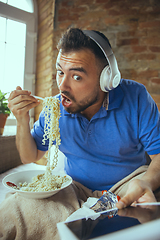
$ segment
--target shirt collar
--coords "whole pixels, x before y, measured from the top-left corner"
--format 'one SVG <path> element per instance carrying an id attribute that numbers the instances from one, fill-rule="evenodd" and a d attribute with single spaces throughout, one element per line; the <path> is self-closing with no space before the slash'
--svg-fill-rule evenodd
<path id="1" fill-rule="evenodd" d="M 107 92 L 104 100 L 102 106 L 103 107 L 107 110 L 108 110 L 109 100 L 109 92 Z"/>

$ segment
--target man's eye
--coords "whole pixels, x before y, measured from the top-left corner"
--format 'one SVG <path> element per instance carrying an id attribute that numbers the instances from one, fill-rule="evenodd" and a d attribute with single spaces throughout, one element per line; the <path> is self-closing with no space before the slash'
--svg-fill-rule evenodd
<path id="1" fill-rule="evenodd" d="M 81 77 L 77 75 L 73 75 L 75 76 L 73 78 L 77 81 L 81 80 Z"/>
<path id="2" fill-rule="evenodd" d="M 59 75 L 63 75 L 63 72 L 61 70 L 57 70 L 57 74 Z"/>

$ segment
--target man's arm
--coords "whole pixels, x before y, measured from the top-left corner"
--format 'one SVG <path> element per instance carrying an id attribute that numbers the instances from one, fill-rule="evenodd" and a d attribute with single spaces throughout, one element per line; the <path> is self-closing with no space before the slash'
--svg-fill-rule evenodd
<path id="1" fill-rule="evenodd" d="M 148 168 L 148 169 L 144 175 L 141 179 L 138 179 L 132 180 L 128 187 L 128 189 L 126 195 L 117 203 L 117 207 L 120 209 L 121 209 L 130 205 L 135 202 L 151 202 L 156 201 L 153 192 L 154 191 L 160 187 L 160 154 L 156 154 L 158 155 L 150 155 L 150 157 L 152 160 Z"/>
<path id="2" fill-rule="evenodd" d="M 149 183 L 151 186 L 152 191 L 154 191 L 158 188 L 160 187 L 160 153 L 155 155 L 150 155 L 151 160 L 152 160 L 145 175 L 144 174 L 143 180 Z"/>
<path id="3" fill-rule="evenodd" d="M 39 101 L 32 96 L 31 97 L 31 92 L 23 90 L 19 87 L 17 87 L 16 90 L 11 93 L 8 99 L 8 105 L 9 107 L 13 113 L 17 120 L 17 126 L 16 143 L 21 159 L 22 163 L 27 163 L 34 162 L 38 160 L 43 156 L 45 152 L 37 150 L 37 147 L 35 142 L 30 132 L 30 128 L 29 123 L 30 119 L 29 114 L 29 110 L 38 105 L 39 105 Z"/>
<path id="4" fill-rule="evenodd" d="M 19 152 L 21 160 L 24 164 L 27 163 L 35 162 L 42 158 L 45 153 L 44 151 L 37 150 L 37 147 L 33 137 L 32 136 L 30 132 L 30 127 L 27 127 L 27 128 L 21 125 L 18 125 L 17 123 L 17 127 L 16 142 L 17 148 Z"/>

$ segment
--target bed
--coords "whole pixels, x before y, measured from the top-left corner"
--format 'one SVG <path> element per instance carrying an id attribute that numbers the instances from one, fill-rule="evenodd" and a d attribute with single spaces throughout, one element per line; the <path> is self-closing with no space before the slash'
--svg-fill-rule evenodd
<path id="1" fill-rule="evenodd" d="M 0 137 L 0 213 L 0 236 L 3 236 L 2 240 L 23 239 L 46 240 L 50 239 L 59 240 L 77 239 L 74 235 L 72 239 L 70 236 L 71 232 L 67 232 L 70 230 L 64 228 L 64 222 L 72 213 L 80 208 L 82 203 L 87 200 L 87 194 L 90 195 L 90 191 L 84 196 L 84 192 L 88 191 L 84 186 L 83 190 L 80 185 L 76 185 L 72 184 L 64 190 L 47 199 L 41 200 L 29 200 L 15 194 L 10 194 L 10 192 L 2 183 L 2 179 L 8 174 L 20 171 L 31 170 L 41 170 L 45 169 L 45 166 L 34 163 L 26 164 L 25 165 L 21 163 L 19 155 L 15 145 L 15 136 L 8 137 Z M 95 239 L 117 239 L 117 234 L 120 239 L 135 239 L 135 232 L 137 233 L 136 238 L 137 239 L 159 239 L 160 231 L 159 229 L 160 219 L 158 219 L 149 223 L 128 229 L 114 234 L 98 237 Z M 64 155 L 59 151 L 58 160 L 56 171 L 63 171 L 64 167 L 63 165 Z M 57 227 L 57 221 L 59 226 L 59 233 Z M 10 196 L 6 198 L 7 195 L 11 195 Z"/>

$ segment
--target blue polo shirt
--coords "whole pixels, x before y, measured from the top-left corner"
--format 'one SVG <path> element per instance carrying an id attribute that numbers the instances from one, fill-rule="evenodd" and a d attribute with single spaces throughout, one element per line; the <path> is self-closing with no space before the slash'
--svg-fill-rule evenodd
<path id="1" fill-rule="evenodd" d="M 150 155 L 160 153 L 160 116 L 157 107 L 155 103 L 143 85 L 134 81 L 122 79 L 118 87 L 108 93 L 109 95 L 108 101 L 109 99 L 108 107 L 102 105 L 98 112 L 97 112 L 89 122 L 81 113 L 73 114 L 67 113 L 60 103 L 61 117 L 59 121 L 60 126 L 61 144 L 59 148 L 65 155 L 65 171 L 75 180 L 81 183 L 92 190 L 107 190 L 120 180 L 142 165 L 146 164 L 145 151 Z M 48 150 L 48 141 L 46 145 L 42 145 L 44 118 L 43 112 L 41 112 L 39 119 L 34 125 L 34 127 L 31 132 L 39 150 L 44 151 Z M 60 99 L 60 95 L 56 96 Z"/>

